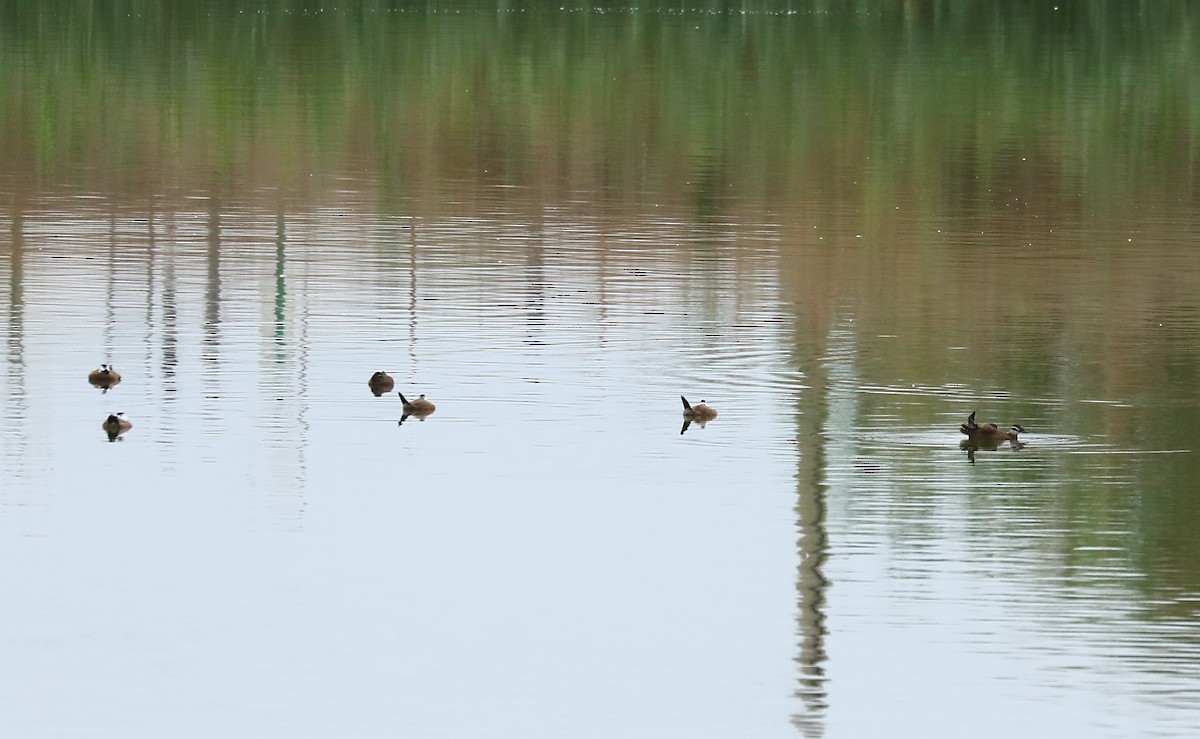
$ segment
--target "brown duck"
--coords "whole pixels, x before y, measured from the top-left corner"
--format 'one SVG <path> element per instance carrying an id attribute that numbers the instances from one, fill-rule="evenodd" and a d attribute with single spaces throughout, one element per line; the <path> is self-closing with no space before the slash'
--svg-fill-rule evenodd
<path id="1" fill-rule="evenodd" d="M 394 382 L 393 378 L 383 371 L 376 371 L 371 377 L 368 382 L 369 387 L 374 395 L 378 397 L 390 392 L 394 389 Z"/>
<path id="2" fill-rule="evenodd" d="M 999 427 L 994 423 L 977 424 L 975 420 L 976 412 L 973 411 L 969 416 L 966 423 L 960 426 L 960 432 L 969 438 L 963 442 L 981 446 L 997 446 L 1006 441 L 1017 443 L 1019 433 L 1025 433 L 1025 429 L 1016 423 L 1006 430 Z"/>
<path id="3" fill-rule="evenodd" d="M 684 407 L 683 413 L 684 421 L 681 431 L 681 435 L 687 430 L 693 421 L 698 423 L 703 429 L 707 422 L 717 417 L 717 411 L 713 408 L 707 405 L 704 400 L 693 406 L 687 401 L 686 397 L 681 395 L 681 399 Z"/>
<path id="4" fill-rule="evenodd" d="M 89 383 L 96 387 L 101 388 L 105 390 L 121 382 L 121 375 L 111 366 L 107 364 L 102 364 L 100 368 L 90 372 L 88 376 Z"/>
<path id="5" fill-rule="evenodd" d="M 123 412 L 109 415 L 102 424 L 102 427 L 106 432 L 110 440 L 114 440 L 120 435 L 132 428 L 132 424 L 129 420 L 125 418 Z"/>
<path id="6" fill-rule="evenodd" d="M 410 401 L 404 396 L 402 392 L 397 392 L 402 402 L 402 416 L 400 420 L 401 425 L 408 417 L 413 416 L 422 421 L 436 410 L 435 405 L 422 394 L 417 399 Z"/>

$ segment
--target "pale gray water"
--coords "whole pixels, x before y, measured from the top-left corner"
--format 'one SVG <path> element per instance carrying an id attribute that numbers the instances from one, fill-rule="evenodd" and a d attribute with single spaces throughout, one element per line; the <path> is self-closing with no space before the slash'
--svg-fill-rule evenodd
<path id="1" fill-rule="evenodd" d="M 214 218 L 184 211 L 166 215 L 26 213 L 20 291 L 6 325 L 3 535 L 7 720 L 25 735 L 68 735 L 96 725 L 106 734 L 302 734 L 556 736 L 787 735 L 801 729 L 841 734 L 1118 734 L 1131 716 L 1159 735 L 1187 733 L 1199 651 L 1191 622 L 1154 620 L 1126 556 L 1139 462 L 1170 464 L 1190 449 L 1129 450 L 1077 435 L 1030 433 L 1025 448 L 978 452 L 974 465 L 958 447 L 959 407 L 1002 403 L 957 386 L 874 385 L 859 375 L 853 321 L 831 326 L 825 355 L 808 362 L 817 390 L 788 347 L 796 324 L 777 280 L 779 240 L 768 227 L 695 230 L 677 222 L 635 222 L 618 231 L 582 211 L 542 220 L 535 229 L 505 220 L 380 218 L 314 212 L 282 218 L 247 210 Z M 1085 543 L 1055 522 L 1079 474 L 1064 467 L 1074 458 L 1116 498 L 1098 521 L 1082 509 Z M 388 369 L 409 397 L 425 391 L 439 406 L 431 417 L 402 424 L 397 396 L 373 397 L 365 382 L 374 369 Z M 680 392 L 718 406 L 720 417 L 681 436 Z M 112 360 L 125 379 L 104 394 L 83 378 L 101 360 Z M 99 421 L 122 409 L 135 427 L 109 443 Z M 930 408 L 925 426 L 892 435 L 912 409 Z"/>
<path id="2" fill-rule="evenodd" d="M 794 652 L 793 446 L 786 411 L 802 383 L 788 365 L 769 251 L 739 259 L 736 282 L 718 235 L 685 276 L 674 262 L 681 248 L 612 238 L 611 268 L 597 262 L 596 232 L 548 222 L 536 238 L 500 222 L 415 224 L 302 215 L 286 225 L 285 259 L 278 261 L 274 219 L 245 213 L 222 219 L 220 264 L 209 259 L 202 215 L 180 213 L 155 229 L 139 218 L 49 220 L 28 216 L 19 332 L 9 323 L 3 517 L 7 599 L 8 696 L 20 695 L 8 715 L 29 733 L 70 733 L 96 723 L 124 733 L 211 732 L 237 725 L 245 735 L 300 732 L 462 736 L 486 725 L 499 736 L 762 730 L 787 725 Z M 372 396 L 365 381 L 376 368 L 389 370 L 409 397 L 425 391 L 439 405 L 432 417 L 399 425 L 399 398 Z M 680 392 L 724 401 L 719 419 L 681 436 Z M 82 377 L 100 359 L 112 360 L 124 380 L 105 394 Z M 99 422 L 116 409 L 129 415 L 134 429 L 110 444 Z M 669 684 L 679 701 L 655 698 Z"/>

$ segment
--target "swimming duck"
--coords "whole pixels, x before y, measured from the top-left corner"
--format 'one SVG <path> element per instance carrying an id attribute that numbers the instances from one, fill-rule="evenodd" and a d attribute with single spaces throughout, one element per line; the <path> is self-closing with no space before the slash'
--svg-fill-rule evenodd
<path id="1" fill-rule="evenodd" d="M 436 409 L 435 405 L 422 394 L 417 399 L 410 402 L 401 392 L 397 392 L 402 402 L 402 416 L 399 423 L 403 423 L 409 416 L 414 416 L 423 421 L 425 417 L 433 413 Z"/>
<path id="2" fill-rule="evenodd" d="M 394 380 L 385 371 L 378 371 L 373 374 L 368 382 L 370 388 L 374 395 L 378 397 L 390 392 L 394 389 Z"/>
<path id="3" fill-rule="evenodd" d="M 697 405 L 692 406 L 682 394 L 681 399 L 684 407 L 683 416 L 685 420 L 681 431 L 681 435 L 685 432 L 693 421 L 697 422 L 703 429 L 707 422 L 713 419 L 718 415 L 716 410 L 709 406 L 702 399 Z"/>
<path id="4" fill-rule="evenodd" d="M 109 415 L 102 424 L 102 428 L 106 431 L 110 440 L 114 440 L 121 434 L 131 429 L 133 424 L 125 418 L 123 412 L 118 413 Z"/>
<path id="5" fill-rule="evenodd" d="M 114 368 L 107 364 L 102 364 L 100 368 L 90 372 L 88 376 L 89 383 L 95 386 L 106 390 L 111 387 L 117 385 L 121 380 L 121 376 Z"/>
<path id="6" fill-rule="evenodd" d="M 973 411 L 969 416 L 966 423 L 960 426 L 960 432 L 969 438 L 962 443 L 967 444 L 997 446 L 1006 441 L 1017 443 L 1019 434 L 1026 432 L 1022 426 L 1015 424 L 1005 431 L 993 423 L 977 424 L 975 420 L 976 412 Z"/>

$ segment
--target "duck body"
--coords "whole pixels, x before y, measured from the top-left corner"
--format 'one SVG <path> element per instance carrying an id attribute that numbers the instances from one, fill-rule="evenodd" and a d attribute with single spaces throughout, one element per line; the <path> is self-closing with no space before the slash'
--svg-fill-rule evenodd
<path id="1" fill-rule="evenodd" d="M 1006 441 L 1017 442 L 1020 433 L 1024 433 L 1025 429 L 1016 423 L 1007 429 L 1003 429 L 994 423 L 976 423 L 975 418 L 976 413 L 972 412 L 965 423 L 960 426 L 960 432 L 968 437 L 964 442 L 980 445 L 998 445 Z"/>
<path id="2" fill-rule="evenodd" d="M 702 400 L 694 406 L 690 404 L 685 397 L 681 395 L 681 399 L 684 407 L 683 416 L 692 420 L 703 421 L 710 420 L 718 415 L 716 410 L 709 406 Z"/>
<path id="3" fill-rule="evenodd" d="M 702 400 L 694 406 L 689 403 L 685 397 L 681 395 L 681 399 L 683 404 L 683 415 L 684 421 L 680 433 L 681 435 L 687 431 L 693 421 L 698 423 L 703 429 L 707 422 L 713 419 L 717 416 L 717 411 Z"/>
<path id="4" fill-rule="evenodd" d="M 107 389 L 117 384 L 121 381 L 121 376 L 114 368 L 107 364 L 102 364 L 101 367 L 90 372 L 88 376 L 89 383 L 100 388 Z"/>
<path id="5" fill-rule="evenodd" d="M 102 424 L 102 428 L 106 431 L 111 440 L 131 429 L 133 424 L 125 417 L 123 413 L 119 412 L 118 413 L 109 415 Z"/>
<path id="6" fill-rule="evenodd" d="M 376 371 L 371 377 L 368 382 L 369 387 L 374 394 L 378 397 L 390 392 L 394 389 L 394 382 L 393 378 L 383 371 Z"/>
<path id="7" fill-rule="evenodd" d="M 436 406 L 422 394 L 417 399 L 410 401 L 404 396 L 402 392 L 397 392 L 402 402 L 402 416 L 400 422 L 401 423 L 409 417 L 414 416 L 421 420 L 431 414 L 436 410 Z"/>

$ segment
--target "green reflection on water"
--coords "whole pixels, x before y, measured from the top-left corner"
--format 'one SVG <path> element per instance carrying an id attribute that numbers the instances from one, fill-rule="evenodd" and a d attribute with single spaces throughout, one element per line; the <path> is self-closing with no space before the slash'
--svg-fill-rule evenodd
<path id="1" fill-rule="evenodd" d="M 1104 2 L 1073 2 L 1054 12 L 1047 3 L 933 2 L 690 4 L 687 14 L 668 6 L 606 12 L 529 3 L 472 5 L 365 3 L 346 11 L 314 13 L 303 3 L 173 4 L 131 2 L 97 6 L 90 3 L 4 4 L 3 89 L 4 170 L 24 187 L 33 182 L 134 195 L 205 185 L 248 192 L 268 184 L 301 196 L 312 191 L 312 176 L 349 172 L 378 188 L 385 201 L 454 180 L 475 184 L 516 183 L 553 195 L 565 187 L 620 201 L 687 198 L 701 213 L 728 196 L 785 204 L 830 189 L 867 202 L 915 190 L 922 212 L 933 212 L 1008 185 L 1014 158 L 1051 159 L 1054 165 L 1037 170 L 1038 184 L 1070 206 L 1110 214 L 1128 212 L 1131 191 L 1175 180 L 1191 198 L 1190 154 L 1197 140 L 1200 93 L 1192 13 L 1188 2 L 1159 2 L 1152 13 Z"/>

